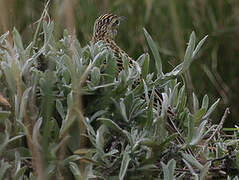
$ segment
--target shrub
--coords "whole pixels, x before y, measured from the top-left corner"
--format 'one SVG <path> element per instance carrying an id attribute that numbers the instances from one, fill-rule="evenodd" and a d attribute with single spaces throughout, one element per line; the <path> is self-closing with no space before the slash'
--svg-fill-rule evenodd
<path id="1" fill-rule="evenodd" d="M 210 116 L 218 104 L 219 100 L 209 105 L 209 97 L 205 95 L 201 104 L 194 93 L 193 107 L 189 107 L 185 90 L 185 82 L 182 75 L 189 67 L 207 37 L 203 38 L 196 46 L 195 32 L 191 34 L 183 61 L 170 72 L 164 73 L 159 53 L 156 44 L 144 28 L 144 33 L 154 58 L 150 58 L 148 53 L 142 54 L 137 61 L 141 68 L 130 68 L 128 60 L 124 57 L 124 70 L 117 76 L 116 69 L 116 64 L 112 53 L 101 41 L 94 45 L 90 44 L 82 47 L 78 40 L 65 31 L 61 40 L 55 39 L 53 22 L 46 22 L 41 18 L 33 40 L 25 49 L 21 37 L 15 28 L 12 33 L 14 42 L 13 48 L 6 39 L 8 33 L 3 34 L 0 38 L 0 47 L 1 67 L 0 74 L 1 81 L 0 85 L 2 94 L 1 99 L 2 104 L 0 114 L 1 141 L 0 152 L 1 161 L 0 170 L 0 178 L 19 179 L 54 179 L 58 178 L 73 179 L 153 179 L 157 178 L 170 179 L 179 179 L 188 178 L 203 179 L 207 176 L 224 177 L 237 174 L 238 168 L 238 149 L 236 135 L 226 141 L 220 131 L 229 109 L 226 110 L 219 126 L 210 125 Z M 174 121 L 180 132 L 185 142 L 177 144 L 176 139 L 179 133 L 171 134 L 165 129 L 168 107 L 171 107 L 176 114 Z M 153 96 L 148 96 L 148 92 L 154 92 L 155 87 L 162 92 L 163 102 L 157 109 L 153 108 Z M 138 78 L 142 74 L 143 81 L 135 90 L 133 87 L 134 80 Z M 155 64 L 154 69 L 149 69 L 151 63 Z"/>

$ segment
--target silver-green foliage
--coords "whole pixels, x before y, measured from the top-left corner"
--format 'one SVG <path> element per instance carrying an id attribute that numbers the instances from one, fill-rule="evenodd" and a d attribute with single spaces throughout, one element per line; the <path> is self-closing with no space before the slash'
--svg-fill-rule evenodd
<path id="1" fill-rule="evenodd" d="M 38 42 L 34 41 L 27 46 L 23 45 L 20 34 L 15 28 L 12 33 L 14 44 L 13 48 L 6 39 L 7 33 L 0 36 L 0 57 L 1 91 L 11 104 L 12 108 L 0 107 L 0 136 L 1 140 L 0 149 L 1 164 L 0 169 L 0 177 L 19 179 L 54 178 L 62 176 L 69 179 L 88 179 L 92 178 L 111 179 L 134 179 L 145 178 L 150 179 L 157 178 L 172 179 L 178 177 L 182 178 L 189 175 L 176 170 L 182 168 L 187 168 L 189 173 L 197 179 L 203 179 L 209 172 L 211 165 L 210 161 L 203 164 L 186 151 L 188 147 L 196 154 L 201 149 L 199 145 L 204 137 L 214 130 L 215 126 L 208 126 L 208 121 L 219 100 L 209 106 L 209 97 L 205 95 L 201 107 L 195 94 L 193 94 L 193 107 L 189 107 L 187 103 L 187 96 L 184 83 L 179 80 L 189 67 L 206 38 L 203 38 L 196 46 L 196 37 L 194 31 L 191 35 L 185 54 L 184 60 L 170 72 L 164 73 L 161 59 L 156 44 L 144 28 L 144 33 L 154 58 L 150 58 L 148 53 L 141 55 L 137 61 L 140 68 L 136 67 L 130 68 L 127 58 L 123 58 L 124 62 L 124 70 L 117 75 L 116 64 L 111 51 L 101 42 L 82 47 L 77 39 L 65 32 L 60 40 L 54 38 L 54 22 L 39 21 L 43 33 L 36 32 L 35 37 L 44 38 Z M 178 133 L 170 134 L 165 130 L 168 106 L 172 108 L 176 115 L 175 121 L 185 140 L 184 144 L 175 144 Z M 153 105 L 155 87 L 162 91 L 163 102 L 156 109 Z M 217 156 L 207 151 L 202 151 L 203 157 L 207 159 L 222 157 L 223 152 Z M 134 81 L 140 77 L 143 78 L 138 87 L 133 89 Z M 149 64 L 154 60 L 156 65 L 155 69 L 149 69 Z M 47 64 L 47 68 L 39 71 L 42 61 Z M 81 147 L 83 137 L 87 138 L 87 146 Z M 86 131 L 82 131 L 78 124 L 85 127 Z M 33 164 L 33 169 L 28 165 Z M 220 142 L 225 146 L 224 142 Z"/>

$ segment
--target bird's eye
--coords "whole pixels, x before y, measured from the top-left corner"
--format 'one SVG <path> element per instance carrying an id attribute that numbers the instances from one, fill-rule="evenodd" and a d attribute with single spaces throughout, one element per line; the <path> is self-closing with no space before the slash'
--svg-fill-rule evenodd
<path id="1" fill-rule="evenodd" d="M 119 25 L 120 23 L 119 19 L 118 21 L 117 19 L 114 23 L 115 25 Z"/>

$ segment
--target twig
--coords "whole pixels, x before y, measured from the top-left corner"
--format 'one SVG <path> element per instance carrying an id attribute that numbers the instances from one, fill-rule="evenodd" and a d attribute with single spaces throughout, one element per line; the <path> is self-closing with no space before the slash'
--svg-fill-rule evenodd
<path id="1" fill-rule="evenodd" d="M 220 161 L 229 157 L 228 153 L 227 155 L 224 156 L 219 158 L 211 159 L 206 160 L 208 161 L 215 162 L 216 161 Z"/>
<path id="2" fill-rule="evenodd" d="M 226 109 L 222 118 L 218 126 L 214 132 L 211 136 L 210 138 L 205 141 L 204 146 L 208 145 L 209 141 L 220 131 L 223 125 L 228 114 L 230 113 L 229 108 L 226 108 Z"/>
<path id="3" fill-rule="evenodd" d="M 202 149 L 198 152 L 197 157 L 199 156 L 202 151 L 204 151 L 205 148 L 216 134 L 220 131 L 223 126 L 223 125 L 228 114 L 230 113 L 229 108 L 226 108 L 226 109 L 222 118 L 219 124 L 213 133 L 205 142 Z"/>
<path id="4" fill-rule="evenodd" d="M 206 160 L 208 161 L 215 162 L 216 161 L 220 161 L 226 159 L 231 159 L 236 157 L 236 155 L 230 155 L 229 154 L 225 155 L 225 156 L 213 159 Z"/>

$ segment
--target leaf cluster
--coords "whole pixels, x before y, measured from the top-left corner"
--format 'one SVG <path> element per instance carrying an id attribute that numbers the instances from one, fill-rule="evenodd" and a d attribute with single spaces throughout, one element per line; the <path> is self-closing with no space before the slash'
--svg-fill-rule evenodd
<path id="1" fill-rule="evenodd" d="M 0 38 L 0 85 L 2 93 L 9 105 L 0 105 L 0 155 L 1 159 L 0 172 L 0 178 L 21 179 L 54 179 L 60 177 L 68 179 L 168 179 L 181 179 L 189 177 L 196 179 L 203 179 L 207 176 L 214 176 L 216 170 L 225 172 L 233 177 L 239 169 L 237 132 L 231 139 L 227 140 L 219 132 L 212 139 L 210 143 L 204 144 L 205 139 L 216 131 L 216 125 L 210 125 L 210 116 L 217 106 L 219 99 L 213 103 L 209 103 L 209 97 L 205 95 L 201 104 L 195 94 L 193 94 L 193 111 L 190 111 L 185 90 L 185 83 L 182 75 L 188 69 L 206 38 L 203 38 L 197 45 L 195 33 L 191 34 L 183 61 L 170 72 L 164 73 L 158 49 L 148 32 L 144 29 L 145 38 L 153 54 L 153 59 L 146 53 L 141 55 L 137 60 L 138 66 L 130 68 L 128 59 L 124 56 L 124 70 L 117 74 L 117 67 L 112 52 L 101 42 L 82 47 L 78 40 L 65 31 L 62 38 L 58 40 L 54 35 L 54 22 L 45 22 L 42 17 L 32 42 L 25 47 L 18 32 L 15 28 L 12 33 L 14 44 L 13 48 L 6 39 L 8 33 L 3 34 Z M 174 121 L 184 139 L 184 143 L 176 143 L 177 133 L 171 134 L 166 130 L 167 112 L 169 106 L 175 113 Z M 163 102 L 154 106 L 154 93 L 155 89 L 162 91 Z M 134 89 L 134 81 L 140 77 L 144 80 Z M 148 67 L 153 60 L 156 66 L 152 70 Z M 217 176 L 225 177 L 225 173 Z M 189 148 L 193 153 L 187 153 Z M 39 42 L 37 37 L 42 38 Z M 231 168 L 227 168 L 229 163 Z"/>

